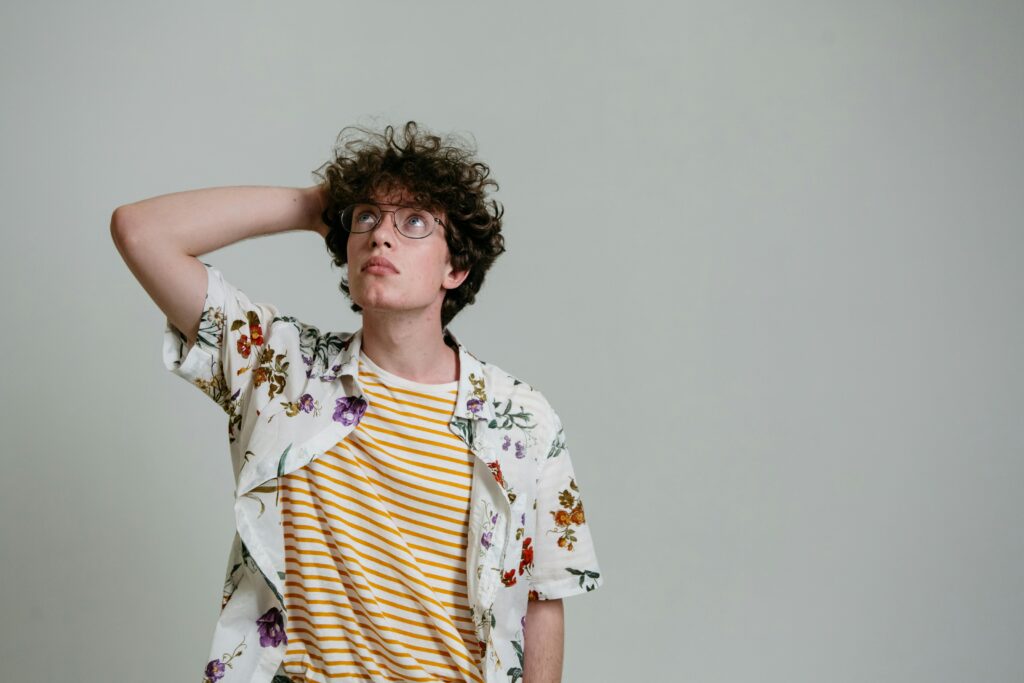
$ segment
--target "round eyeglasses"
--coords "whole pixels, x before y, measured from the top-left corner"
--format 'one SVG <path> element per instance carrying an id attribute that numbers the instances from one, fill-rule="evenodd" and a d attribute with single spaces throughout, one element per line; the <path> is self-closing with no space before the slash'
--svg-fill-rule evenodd
<path id="1" fill-rule="evenodd" d="M 436 224 L 445 225 L 436 216 L 425 210 L 413 207 L 402 207 L 392 210 L 383 210 L 377 204 L 370 202 L 363 202 L 350 205 L 341 212 L 341 227 L 351 233 L 368 233 L 378 226 L 384 213 L 391 213 L 396 227 L 403 236 L 413 239 L 422 239 L 432 234 Z"/>

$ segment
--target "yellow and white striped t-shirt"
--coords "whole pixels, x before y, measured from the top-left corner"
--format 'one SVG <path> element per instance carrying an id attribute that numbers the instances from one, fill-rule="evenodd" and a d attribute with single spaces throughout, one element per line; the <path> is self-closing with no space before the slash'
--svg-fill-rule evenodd
<path id="1" fill-rule="evenodd" d="M 287 649 L 282 667 L 294 681 L 483 681 L 481 657 L 484 649 L 476 637 L 469 609 L 465 562 L 473 455 L 466 444 L 448 428 L 457 397 L 457 383 L 421 384 L 386 372 L 360 351 L 359 379 L 370 405 L 353 431 L 312 463 L 281 478 L 280 486 L 286 567 L 285 593 Z"/>

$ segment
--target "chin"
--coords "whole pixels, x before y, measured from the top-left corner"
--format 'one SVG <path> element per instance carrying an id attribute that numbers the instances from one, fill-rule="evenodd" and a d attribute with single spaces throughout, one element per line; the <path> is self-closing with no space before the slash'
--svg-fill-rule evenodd
<path id="1" fill-rule="evenodd" d="M 368 295 L 364 292 L 357 298 L 352 299 L 365 310 L 370 309 L 396 310 L 405 308 L 401 301 L 397 301 L 383 293 L 372 294 Z"/>

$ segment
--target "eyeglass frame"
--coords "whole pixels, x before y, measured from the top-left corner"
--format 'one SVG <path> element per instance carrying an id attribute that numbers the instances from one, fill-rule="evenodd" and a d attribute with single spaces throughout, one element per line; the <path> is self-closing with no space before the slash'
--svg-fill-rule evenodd
<path id="1" fill-rule="evenodd" d="M 430 232 L 420 237 L 413 237 L 405 234 L 399 226 L 397 220 L 397 211 L 403 209 L 410 209 L 426 213 L 434 219 L 435 223 L 440 225 L 447 230 L 448 226 L 445 222 L 440 220 L 433 212 L 420 207 L 404 205 L 396 205 L 398 208 L 391 210 L 386 210 L 381 207 L 379 203 L 371 200 L 361 200 L 345 206 L 338 214 L 339 226 L 349 234 L 365 234 L 372 233 L 383 221 L 383 214 L 387 213 L 391 213 L 393 222 L 397 231 L 404 237 L 411 239 L 424 239 L 432 235 L 435 229 L 433 226 Z M 353 231 L 345 228 L 342 217 L 347 210 L 359 204 L 368 204 L 374 206 L 381 214 L 374 225 L 369 230 L 361 231 Z"/>

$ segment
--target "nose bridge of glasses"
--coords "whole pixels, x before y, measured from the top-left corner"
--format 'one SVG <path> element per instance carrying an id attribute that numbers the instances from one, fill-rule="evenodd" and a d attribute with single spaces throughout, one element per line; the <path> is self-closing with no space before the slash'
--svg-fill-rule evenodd
<path id="1" fill-rule="evenodd" d="M 400 206 L 390 210 L 382 208 L 378 206 L 378 210 L 382 213 L 381 219 L 385 213 L 390 213 L 392 218 L 392 222 L 395 228 L 399 230 L 399 220 L 398 213 L 405 208 Z"/>

